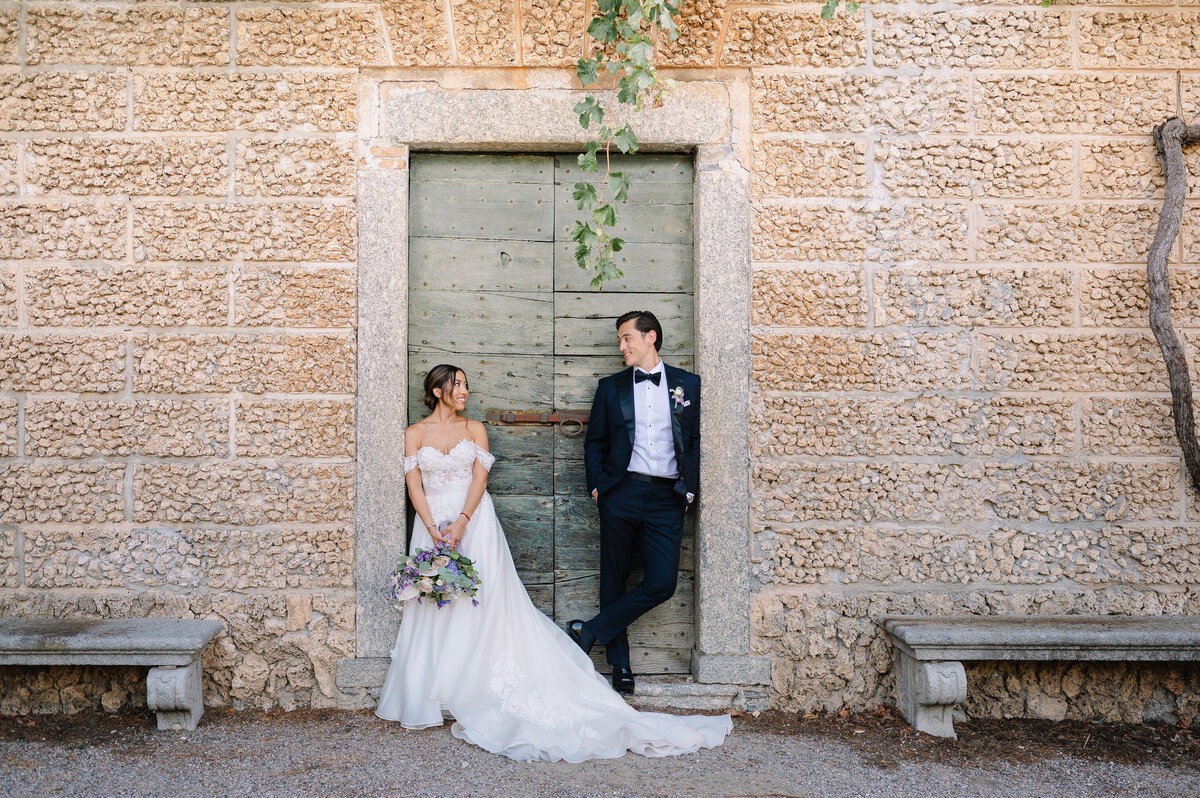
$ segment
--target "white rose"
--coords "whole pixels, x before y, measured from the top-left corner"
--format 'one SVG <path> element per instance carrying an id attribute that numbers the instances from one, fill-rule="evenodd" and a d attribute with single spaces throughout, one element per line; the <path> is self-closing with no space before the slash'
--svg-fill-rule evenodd
<path id="1" fill-rule="evenodd" d="M 397 598 L 401 601 L 409 601 L 418 597 L 419 592 L 416 586 L 410 584 L 401 591 Z"/>
<path id="2" fill-rule="evenodd" d="M 450 559 L 444 556 L 440 556 L 432 560 L 430 564 L 434 569 L 439 569 L 447 567 L 450 563 Z"/>
<path id="3" fill-rule="evenodd" d="M 433 581 L 428 578 L 422 578 L 416 585 L 417 590 L 422 594 L 428 595 L 433 591 Z"/>

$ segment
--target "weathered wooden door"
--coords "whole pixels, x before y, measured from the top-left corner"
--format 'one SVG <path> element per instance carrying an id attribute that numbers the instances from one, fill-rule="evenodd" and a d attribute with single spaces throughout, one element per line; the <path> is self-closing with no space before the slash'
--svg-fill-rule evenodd
<path id="1" fill-rule="evenodd" d="M 583 178 L 572 156 L 417 154 L 412 155 L 410 192 L 409 423 L 422 418 L 421 385 L 428 368 L 445 361 L 467 371 L 471 392 L 467 414 L 487 423 L 491 447 L 498 459 L 488 483 L 520 575 L 536 606 L 559 623 L 596 612 L 599 563 L 599 531 L 595 508 L 584 484 L 582 425 L 574 420 L 588 413 L 598 377 L 625 368 L 616 348 L 615 318 L 631 308 L 652 310 L 664 325 L 663 359 L 687 369 L 692 367 L 692 168 L 687 155 L 633 156 L 617 163 L 634 182 L 619 234 L 627 243 L 621 255 L 626 278 L 598 293 L 590 289 L 587 275 L 575 265 L 568 229 L 580 214 L 571 198 L 574 183 Z M 685 538 L 678 592 L 674 598 L 645 617 L 630 630 L 634 669 L 642 673 L 687 673 L 694 639 L 693 535 L 690 529 Z"/>

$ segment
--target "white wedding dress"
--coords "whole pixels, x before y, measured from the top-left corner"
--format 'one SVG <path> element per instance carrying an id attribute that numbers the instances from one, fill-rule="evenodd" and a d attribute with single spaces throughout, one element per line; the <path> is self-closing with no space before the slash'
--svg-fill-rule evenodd
<path id="1" fill-rule="evenodd" d="M 407 603 L 376 714 L 413 730 L 442 725 L 444 710 L 455 718 L 452 735 L 512 759 L 580 762 L 588 759 L 621 757 L 627 750 L 647 756 L 677 755 L 719 745 L 732 728 L 730 716 L 680 716 L 636 711 L 617 694 L 575 643 L 532 604 L 518 576 L 490 495 L 486 491 L 467 528 L 459 549 L 474 562 L 481 579 L 477 607 L 462 597 L 439 610 L 433 602 Z M 405 472 L 420 467 L 423 487 L 435 523 L 454 520 L 463 509 L 476 458 L 490 471 L 494 456 L 465 439 L 447 454 L 426 446 L 404 461 Z M 432 539 L 418 517 L 410 544 L 413 550 L 433 546 Z"/>

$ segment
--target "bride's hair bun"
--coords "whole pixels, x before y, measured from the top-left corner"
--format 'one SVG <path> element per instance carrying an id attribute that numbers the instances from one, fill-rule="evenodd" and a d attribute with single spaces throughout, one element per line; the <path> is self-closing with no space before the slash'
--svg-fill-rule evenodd
<path id="1" fill-rule="evenodd" d="M 438 405 L 439 399 L 433 392 L 434 388 L 442 390 L 443 397 L 447 390 L 452 387 L 457 374 L 461 372 L 466 373 L 455 365 L 441 364 L 432 368 L 425 377 L 423 402 L 430 410 L 434 410 Z"/>

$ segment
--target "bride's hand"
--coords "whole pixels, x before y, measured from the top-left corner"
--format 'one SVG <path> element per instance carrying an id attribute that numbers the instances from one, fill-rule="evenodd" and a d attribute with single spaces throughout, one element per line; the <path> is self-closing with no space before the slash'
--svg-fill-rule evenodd
<path id="1" fill-rule="evenodd" d="M 439 530 L 437 525 L 430 525 L 426 527 L 429 534 L 435 545 L 447 543 L 448 541 L 446 534 L 449 530 Z"/>
<path id="2" fill-rule="evenodd" d="M 444 534 L 448 543 L 452 549 L 456 549 L 464 536 L 466 529 L 466 521 L 461 515 L 445 530 Z"/>

